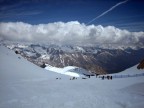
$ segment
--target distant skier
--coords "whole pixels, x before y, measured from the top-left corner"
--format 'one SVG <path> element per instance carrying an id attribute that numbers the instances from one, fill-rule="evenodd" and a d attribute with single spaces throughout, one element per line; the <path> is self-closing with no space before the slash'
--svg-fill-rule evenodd
<path id="1" fill-rule="evenodd" d="M 110 76 L 111 81 L 112 80 L 112 76 Z"/>
<path id="2" fill-rule="evenodd" d="M 102 80 L 104 80 L 104 76 L 102 76 Z"/>
<path id="3" fill-rule="evenodd" d="M 107 76 L 108 81 L 111 77 L 109 76 Z"/>
<path id="4" fill-rule="evenodd" d="M 96 74 L 96 78 L 97 78 L 99 74 Z"/>
<path id="5" fill-rule="evenodd" d="M 90 75 L 86 75 L 89 77 L 90 79 Z"/>

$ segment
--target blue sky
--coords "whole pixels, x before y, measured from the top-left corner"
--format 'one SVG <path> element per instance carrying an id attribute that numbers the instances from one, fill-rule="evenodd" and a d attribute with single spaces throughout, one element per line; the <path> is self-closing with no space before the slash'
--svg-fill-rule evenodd
<path id="1" fill-rule="evenodd" d="M 120 2 L 125 1 L 123 0 L 0 0 L 0 22 L 15 22 L 19 21 L 31 24 L 44 24 L 56 22 L 60 21 L 64 22 L 75 21 L 80 21 L 78 22 L 83 23 L 87 24 L 90 21 L 109 9 L 113 6 Z M 117 27 L 122 29 L 126 29 L 130 31 L 144 31 L 144 2 L 143 0 L 128 0 L 127 2 L 118 6 L 112 10 L 101 17 L 97 19 L 90 23 L 90 24 L 107 26 L 109 25 Z"/>

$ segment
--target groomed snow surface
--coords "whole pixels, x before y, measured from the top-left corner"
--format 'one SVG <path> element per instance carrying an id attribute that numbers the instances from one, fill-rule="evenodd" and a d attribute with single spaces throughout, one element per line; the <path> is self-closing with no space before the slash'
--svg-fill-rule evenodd
<path id="1" fill-rule="evenodd" d="M 70 76 L 52 72 L 38 67 L 31 63 L 26 60 L 19 55 L 17 55 L 12 51 L 0 45 L 0 108 L 144 108 L 144 76 L 124 78 L 115 78 L 112 80 L 102 80 L 94 76 L 86 79 L 82 79 L 82 77 L 78 77 L 78 79 L 70 80 Z M 144 71 L 140 71 L 136 69 L 136 66 L 131 68 L 121 73 L 121 74 L 140 73 L 144 72 Z"/>

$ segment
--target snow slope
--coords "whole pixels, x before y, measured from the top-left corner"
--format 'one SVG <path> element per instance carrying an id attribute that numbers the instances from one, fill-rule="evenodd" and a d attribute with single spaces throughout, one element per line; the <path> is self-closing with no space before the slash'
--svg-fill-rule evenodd
<path id="1" fill-rule="evenodd" d="M 127 74 L 131 75 L 136 74 L 144 73 L 144 70 L 140 69 L 140 70 L 137 69 L 137 65 L 134 66 L 130 68 L 125 70 L 125 71 L 118 73 L 117 74 L 117 75 L 120 74 L 124 75 Z"/>
<path id="2" fill-rule="evenodd" d="M 67 66 L 63 68 L 61 68 L 53 67 L 47 64 L 48 65 L 44 68 L 47 70 L 61 74 L 70 76 L 75 77 L 85 77 L 85 75 L 91 75 L 93 74 L 84 69 L 76 67 L 77 66 Z"/>
<path id="3" fill-rule="evenodd" d="M 143 108 L 144 104 L 144 76 L 139 77 L 125 78 L 121 78 L 110 80 L 102 80 L 99 78 L 93 77 L 86 79 L 79 78 L 76 80 L 72 80 L 67 76 L 60 74 L 51 72 L 38 67 L 24 59 L 10 50 L 9 50 L 4 47 L 0 46 L 0 108 Z M 134 68 L 130 71 L 139 71 Z M 55 79 L 60 78 L 62 79 Z"/>
<path id="4" fill-rule="evenodd" d="M 54 72 L 61 74 L 70 76 L 75 77 L 80 77 L 80 74 L 76 73 L 77 72 L 72 72 L 68 70 L 65 70 L 65 68 L 60 68 L 49 66 L 48 66 L 44 69 Z M 72 70 L 74 68 L 73 66 Z M 71 68 L 70 67 L 70 69 L 71 69 Z"/>

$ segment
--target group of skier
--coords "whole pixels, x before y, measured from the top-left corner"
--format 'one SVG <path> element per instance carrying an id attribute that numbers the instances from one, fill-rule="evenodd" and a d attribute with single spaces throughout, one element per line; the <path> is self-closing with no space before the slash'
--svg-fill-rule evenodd
<path id="1" fill-rule="evenodd" d="M 102 76 L 103 77 L 101 77 L 103 81 L 105 79 L 112 80 L 112 76 Z"/>
<path id="2" fill-rule="evenodd" d="M 108 75 L 106 76 L 100 76 L 98 77 L 98 75 L 96 75 L 96 78 L 100 78 L 103 80 L 105 79 L 112 80 L 113 78 L 113 77 Z M 82 79 L 84 79 L 90 78 L 90 75 L 87 75 L 87 78 L 86 77 L 82 77 Z M 74 80 L 78 78 L 77 77 L 74 77 L 70 78 L 70 80 Z M 55 78 L 58 79 L 62 79 L 60 78 Z"/>

